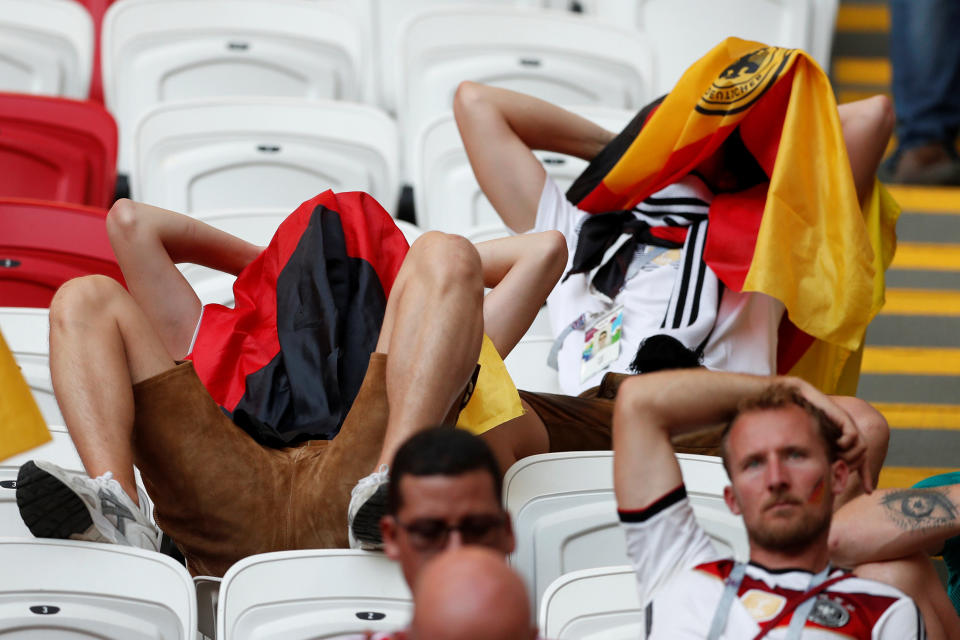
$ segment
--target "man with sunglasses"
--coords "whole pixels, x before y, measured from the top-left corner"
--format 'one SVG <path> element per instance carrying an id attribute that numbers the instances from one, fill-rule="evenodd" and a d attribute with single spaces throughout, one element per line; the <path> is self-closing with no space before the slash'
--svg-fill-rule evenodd
<path id="1" fill-rule="evenodd" d="M 379 522 L 387 556 L 398 563 L 412 592 L 428 563 L 441 554 L 470 546 L 484 547 L 504 558 L 514 549 L 515 541 L 509 514 L 502 508 L 502 474 L 496 458 L 487 443 L 463 430 L 444 427 L 434 427 L 419 432 L 401 445 L 393 459 L 387 493 L 387 514 Z M 406 630 L 393 633 L 344 636 L 342 640 L 402 640 L 414 637 Z"/>
<path id="2" fill-rule="evenodd" d="M 514 550 L 515 541 L 509 514 L 502 508 L 502 476 L 496 459 L 486 443 L 465 431 L 439 427 L 418 433 L 401 446 L 394 459 L 388 491 L 387 515 L 380 521 L 386 555 L 399 563 L 408 584 L 414 585 L 420 571 L 427 562 L 440 552 L 466 545 L 480 545 L 494 550 L 505 556 Z"/>

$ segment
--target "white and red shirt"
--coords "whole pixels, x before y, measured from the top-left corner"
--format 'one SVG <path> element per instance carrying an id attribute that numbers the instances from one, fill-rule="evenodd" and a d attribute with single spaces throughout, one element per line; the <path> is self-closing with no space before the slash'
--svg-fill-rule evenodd
<path id="1" fill-rule="evenodd" d="M 642 511 L 620 513 L 621 524 L 626 534 L 628 552 L 636 573 L 640 600 L 646 607 L 648 639 L 701 639 L 706 637 L 724 589 L 724 582 L 735 565 L 732 559 L 719 557 L 709 537 L 697 522 L 683 485 Z M 925 633 L 919 611 L 911 599 L 895 588 L 878 582 L 850 576 L 831 585 L 819 594 L 804 626 L 802 638 L 806 640 L 838 640 L 844 638 L 868 640 L 923 640 Z M 803 570 L 771 570 L 752 563 L 747 565 L 746 572 L 731 607 L 722 638 L 728 640 L 752 639 L 785 608 L 808 590 L 812 574 Z M 792 615 L 784 615 L 765 637 L 774 640 L 785 638 Z M 828 579 L 844 574 L 843 570 L 837 569 L 830 572 Z"/>
<path id="2" fill-rule="evenodd" d="M 668 332 L 692 349 L 703 345 L 703 363 L 708 369 L 765 375 L 776 372 L 777 332 L 784 308 L 781 302 L 760 293 L 736 292 L 721 287 L 715 274 L 702 261 L 705 233 L 691 234 L 684 249 L 665 251 L 652 260 L 643 260 L 640 249 L 622 290 L 612 302 L 592 292 L 588 274 L 577 274 L 560 281 L 547 298 L 547 307 L 555 339 L 583 314 L 588 316 L 602 314 L 623 305 L 622 346 L 619 358 L 606 369 L 581 380 L 581 367 L 585 338 L 584 329 L 570 330 L 564 338 L 558 356 L 559 383 L 563 393 L 574 395 L 599 384 L 606 371 L 627 373 L 641 343 L 649 336 Z M 633 209 L 636 217 L 669 225 L 681 220 L 706 219 L 713 194 L 702 180 L 691 174 L 658 192 Z M 581 227 L 589 214 L 570 203 L 554 179 L 547 175 L 542 191 L 533 232 L 557 230 L 564 234 L 568 249 L 567 274 L 572 266 Z"/>

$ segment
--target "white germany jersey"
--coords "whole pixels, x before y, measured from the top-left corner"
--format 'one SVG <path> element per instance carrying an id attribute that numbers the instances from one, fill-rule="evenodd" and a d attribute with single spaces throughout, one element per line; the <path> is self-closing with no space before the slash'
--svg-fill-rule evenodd
<path id="1" fill-rule="evenodd" d="M 563 393 L 574 395 L 599 384 L 605 372 L 627 373 L 641 343 L 647 337 L 664 332 L 664 325 L 679 327 L 681 341 L 689 346 L 704 343 L 704 365 L 709 369 L 767 375 L 775 372 L 777 331 L 783 312 L 783 304 L 763 294 L 723 291 L 721 297 L 717 277 L 704 265 L 698 268 L 695 261 L 681 259 L 685 256 L 682 250 L 670 250 L 637 267 L 642 261 L 638 255 L 622 290 L 612 304 L 591 292 L 587 275 L 578 274 L 560 282 L 548 296 L 547 307 L 555 339 L 582 314 L 603 314 L 618 305 L 624 306 L 620 357 L 605 369 L 581 381 L 581 366 L 584 348 L 584 329 L 577 329 L 567 333 L 558 356 L 559 380 Z M 700 178 L 690 175 L 656 193 L 635 208 L 637 217 L 686 218 L 706 217 L 713 195 Z M 534 232 L 557 230 L 564 234 L 568 249 L 568 262 L 565 273 L 569 272 L 575 255 L 579 231 L 588 214 L 571 204 L 553 179 L 547 176 L 538 206 Z M 677 308 L 679 298 L 685 300 L 681 308 Z M 703 252 L 703 239 L 696 247 Z"/>
<path id="2" fill-rule="evenodd" d="M 628 551 L 636 573 L 641 603 L 647 603 L 647 638 L 661 640 L 702 639 L 706 637 L 724 589 L 724 582 L 734 564 L 730 558 L 719 558 L 710 539 L 695 519 L 685 491 L 682 486 L 643 511 L 619 513 L 626 534 Z M 924 636 L 922 620 L 913 601 L 897 589 L 880 583 L 850 576 L 830 586 L 818 595 L 801 635 L 804 640 L 837 640 L 845 638 L 868 640 L 921 640 Z M 726 640 L 752 639 L 790 603 L 795 601 L 809 588 L 811 573 L 801 570 L 768 570 L 751 562 L 733 603 L 722 638 Z M 765 637 L 774 640 L 785 639 L 791 615 L 785 615 Z M 831 573 L 830 578 L 845 573 L 838 569 Z"/>

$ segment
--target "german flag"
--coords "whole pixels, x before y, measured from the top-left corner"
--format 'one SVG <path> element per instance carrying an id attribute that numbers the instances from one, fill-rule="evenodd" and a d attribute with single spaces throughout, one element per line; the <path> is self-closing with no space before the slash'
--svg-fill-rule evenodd
<path id="1" fill-rule="evenodd" d="M 367 194 L 325 192 L 303 203 L 283 221 L 265 251 L 240 273 L 234 285 L 234 309 L 218 305 L 205 305 L 193 350 L 188 356 L 209 393 L 235 423 L 264 445 L 281 447 L 310 439 L 331 439 L 337 434 L 364 378 L 370 354 L 375 350 L 390 290 L 408 249 L 406 239 L 377 201 Z"/>
<path id="2" fill-rule="evenodd" d="M 0 336 L 0 461 L 26 451 L 50 441 L 51 437 L 38 407 L 1 333 Z"/>
<path id="3" fill-rule="evenodd" d="M 826 392 L 854 394 L 859 374 L 859 359 L 866 327 L 884 303 L 884 273 L 893 256 L 898 207 L 878 183 L 864 210 L 860 211 L 832 90 L 822 69 L 804 52 L 729 37 L 686 71 L 673 91 L 658 104 L 647 106 L 595 160 L 569 190 L 568 198 L 583 210 L 595 213 L 629 209 L 648 196 L 683 177 L 713 154 L 735 131 L 769 180 L 740 192 L 718 194 L 710 206 L 705 261 L 728 289 L 765 293 L 783 302 L 787 312 L 779 331 L 778 372 L 799 375 Z"/>

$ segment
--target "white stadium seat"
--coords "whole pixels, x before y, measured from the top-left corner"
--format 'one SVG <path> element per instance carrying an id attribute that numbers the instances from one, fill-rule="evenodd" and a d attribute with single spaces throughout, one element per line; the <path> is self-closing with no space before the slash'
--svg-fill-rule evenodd
<path id="1" fill-rule="evenodd" d="M 313 0 L 126 0 L 113 4 L 104 16 L 102 50 L 105 101 L 119 123 L 121 138 L 119 170 L 128 173 L 132 162 L 130 137 L 139 118 L 155 104 L 197 98 L 259 95 L 346 100 L 362 100 L 372 63 L 368 51 L 367 34 L 345 2 Z"/>
<path id="2" fill-rule="evenodd" d="M 50 426 L 52 440 L 44 445 L 0 462 L 0 536 L 33 537 L 21 519 L 16 500 L 16 479 L 20 466 L 29 460 L 40 459 L 49 461 L 68 470 L 82 471 L 83 467 L 72 441 L 65 428 L 61 426 Z"/>
<path id="3" fill-rule="evenodd" d="M 574 571 L 560 576 L 546 589 L 540 606 L 539 629 L 543 636 L 559 640 L 619 640 L 625 638 L 640 638 L 644 636 L 644 613 L 641 608 L 634 569 L 628 565 Z"/>
<path id="4" fill-rule="evenodd" d="M 397 128 L 390 117 L 375 107 L 345 102 L 274 98 L 200 100 L 159 106 L 147 114 L 137 126 L 134 145 L 135 165 L 131 175 L 132 197 L 162 207 L 190 214 L 238 211 L 292 211 L 302 202 L 329 188 L 338 191 L 362 190 L 371 194 L 387 208 L 392 208 L 397 194 Z"/>
<path id="5" fill-rule="evenodd" d="M 94 40 L 94 27 L 90 15 L 81 4 L 72 0 L 0 0 L 0 91 L 50 95 L 86 99 L 89 89 L 93 64 Z"/>
<path id="6" fill-rule="evenodd" d="M 597 105 L 632 110 L 639 108 L 652 97 L 653 71 L 651 51 L 643 35 L 596 20 L 564 12 L 514 7 L 454 7 L 434 8 L 416 14 L 402 27 L 396 59 L 399 94 L 397 111 L 403 131 L 402 136 L 408 143 L 416 140 L 420 129 L 451 109 L 456 88 L 462 80 L 472 80 L 531 94 L 556 104 Z"/>
<path id="7" fill-rule="evenodd" d="M 45 421 L 49 424 L 63 424 L 64 421 L 53 393 L 49 364 L 49 327 L 48 310 L 39 308 L 22 308 L 0 307 L 0 329 L 40 409 Z"/>
<path id="8" fill-rule="evenodd" d="M 407 19 L 419 11 L 440 6 L 449 6 L 457 4 L 474 5 L 478 4 L 478 0 L 353 0 L 361 5 L 368 3 L 369 18 L 374 25 L 377 36 L 373 41 L 376 59 L 377 93 L 376 99 L 378 104 L 392 111 L 396 110 L 396 51 L 398 50 L 400 30 Z M 540 3 L 536 0 L 484 0 L 485 5 L 520 6 L 536 6 Z"/>
<path id="9" fill-rule="evenodd" d="M 832 48 L 838 10 L 839 0 L 813 0 L 812 35 L 812 41 L 808 50 L 828 74 L 831 72 L 831 60 Z"/>
<path id="10" fill-rule="evenodd" d="M 58 638 L 122 638 L 126 640 L 194 640 L 196 636 L 196 603 L 192 581 L 185 568 L 170 558 L 158 553 L 115 545 L 69 541 L 8 539 L 0 540 L 0 637 L 14 637 L 22 640 Z"/>
<path id="11" fill-rule="evenodd" d="M 504 478 L 504 502 L 514 521 L 517 545 L 510 561 L 525 579 L 531 591 L 531 606 L 539 604 L 548 585 L 560 575 L 576 570 L 624 564 L 628 562 L 624 537 L 619 525 L 613 488 L 612 452 L 557 453 L 532 456 L 519 461 L 508 470 Z M 740 519 L 729 512 L 723 500 L 722 489 L 729 482 L 719 458 L 679 453 L 678 459 L 695 514 L 721 553 L 731 553 L 740 559 L 747 559 L 748 548 L 745 530 Z"/>
<path id="12" fill-rule="evenodd" d="M 813 4 L 816 0 L 589 0 L 588 5 L 597 17 L 613 25 L 630 25 L 646 35 L 655 53 L 655 90 L 657 95 L 669 92 L 686 69 L 726 37 L 733 36 L 779 46 L 802 48 L 809 51 L 814 47 Z"/>
<path id="13" fill-rule="evenodd" d="M 366 631 L 393 631 L 407 626 L 412 612 L 411 596 L 398 565 L 381 554 L 348 550 L 310 550 L 271 553 L 252 556 L 235 563 L 225 574 L 220 590 L 217 618 L 217 637 L 233 640 L 299 640 L 329 638 Z"/>
<path id="14" fill-rule="evenodd" d="M 507 235 L 506 228 L 481 190 L 471 168 L 452 114 L 448 112 L 436 118 L 422 129 L 416 140 L 412 141 L 410 168 L 413 181 L 416 212 L 418 221 L 423 228 L 463 234 L 475 242 Z M 588 165 L 584 160 L 563 154 L 537 151 L 537 156 L 547 171 L 565 190 Z M 567 108 L 611 131 L 618 132 L 635 116 L 635 111 L 613 108 L 572 106 Z"/>
<path id="15" fill-rule="evenodd" d="M 557 394 L 561 393 L 557 371 L 547 366 L 547 360 L 555 339 L 550 335 L 532 335 L 529 331 L 504 360 L 508 371 L 516 387 L 522 390 Z"/>

